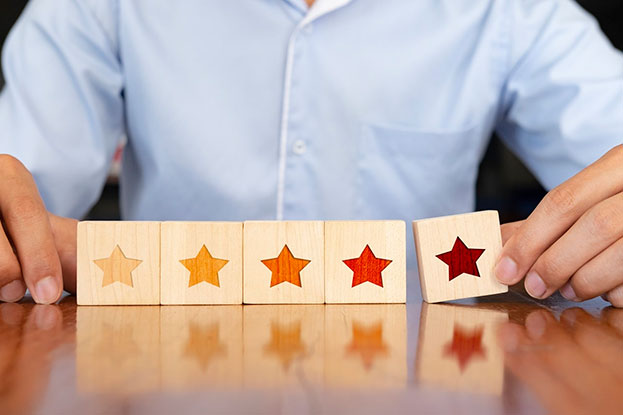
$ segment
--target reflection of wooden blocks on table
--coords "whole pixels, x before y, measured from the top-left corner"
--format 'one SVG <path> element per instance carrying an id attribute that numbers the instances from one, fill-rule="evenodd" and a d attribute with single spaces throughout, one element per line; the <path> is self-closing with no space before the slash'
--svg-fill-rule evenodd
<path id="1" fill-rule="evenodd" d="M 77 247 L 77 301 L 79 305 L 119 305 L 148 304 L 155 305 L 160 303 L 160 222 L 102 221 L 100 222 L 80 222 L 78 226 Z"/>
<path id="2" fill-rule="evenodd" d="M 296 303 L 324 303 L 324 223 L 319 221 L 307 221 L 267 222 L 244 222 L 244 303 L 255 304 Z"/>
<path id="3" fill-rule="evenodd" d="M 149 306 L 140 306 L 136 307 L 78 307 L 76 318 L 76 384 L 80 390 L 99 395 L 110 393 L 124 396 L 142 394 L 156 391 L 160 386 L 160 355 L 159 351 L 160 313 L 159 307 Z"/>
<path id="4" fill-rule="evenodd" d="M 406 260 L 405 223 L 401 221 L 333 221 L 325 223 L 325 303 L 404 303 L 406 299 Z"/>
<path id="5" fill-rule="evenodd" d="M 185 307 L 162 307 L 160 337 L 162 369 L 162 380 L 164 388 L 173 388 L 185 392 L 198 389 L 204 391 L 206 386 L 213 388 L 241 387 L 243 378 L 242 347 L 242 306 L 215 306 L 211 307 L 187 306 Z"/>
<path id="6" fill-rule="evenodd" d="M 287 386 L 300 385 L 301 374 L 304 374 L 306 384 L 313 385 L 322 384 L 323 376 L 324 340 L 324 305 L 298 305 L 246 306 L 243 310 L 244 319 L 243 350 L 245 387 L 271 388 L 277 386 Z"/>
<path id="7" fill-rule="evenodd" d="M 413 226 L 422 294 L 425 301 L 432 303 L 463 298 L 474 297 L 507 292 L 509 287 L 498 282 L 494 275 L 494 267 L 502 248 L 500 225 L 497 211 L 484 211 L 474 213 L 414 221 Z"/>
<path id="8" fill-rule="evenodd" d="M 325 379 L 327 384 L 351 387 L 359 387 L 363 386 L 380 388 L 397 387 L 405 387 L 407 380 L 407 341 L 406 306 L 401 304 L 388 304 L 386 305 L 327 305 L 325 321 Z"/>
<path id="9" fill-rule="evenodd" d="M 243 226 L 241 222 L 163 222 L 161 226 L 161 304 L 242 304 L 242 234 Z"/>
<path id="10" fill-rule="evenodd" d="M 421 383 L 457 390 L 501 395 L 503 389 L 504 367 L 503 351 L 496 340 L 496 331 L 499 324 L 508 321 L 508 314 L 504 312 L 459 305 L 445 304 L 429 304 L 423 303 L 420 318 L 419 338 L 416 359 L 416 377 Z"/>

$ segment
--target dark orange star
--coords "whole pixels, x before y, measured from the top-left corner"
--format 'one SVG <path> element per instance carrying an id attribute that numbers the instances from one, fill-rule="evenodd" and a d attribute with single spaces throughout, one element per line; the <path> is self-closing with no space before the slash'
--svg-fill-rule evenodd
<path id="1" fill-rule="evenodd" d="M 264 352 L 267 354 L 274 354 L 280 359 L 283 366 L 284 371 L 288 370 L 293 360 L 297 358 L 305 356 L 307 352 L 307 346 L 302 342 L 301 335 L 301 322 L 299 321 L 290 325 L 284 326 L 275 323 L 271 323 L 271 342 L 264 346 Z"/>
<path id="2" fill-rule="evenodd" d="M 482 345 L 482 340 L 484 328 L 481 326 L 470 332 L 455 324 L 452 341 L 445 345 L 444 350 L 444 356 L 456 356 L 459 366 L 461 372 L 463 372 L 470 360 L 477 357 L 483 358 L 486 356 L 485 351 Z"/>
<path id="3" fill-rule="evenodd" d="M 352 287 L 354 287 L 365 282 L 370 282 L 383 288 L 382 272 L 393 260 L 377 258 L 367 244 L 363 251 L 359 257 L 342 261 L 354 272 L 353 276 Z"/>
<path id="4" fill-rule="evenodd" d="M 449 281 L 451 281 L 455 278 L 464 273 L 478 277 L 480 277 L 479 271 L 476 262 L 480 257 L 484 253 L 485 249 L 472 249 L 467 247 L 461 239 L 457 237 L 453 246 L 452 250 L 435 256 L 438 258 L 449 266 Z"/>
<path id="5" fill-rule="evenodd" d="M 214 258 L 207 249 L 205 245 L 203 245 L 196 257 L 180 260 L 181 264 L 190 271 L 189 284 L 188 286 L 191 287 L 202 282 L 206 282 L 220 288 L 220 283 L 218 273 L 229 261 L 224 259 Z"/>
<path id="6" fill-rule="evenodd" d="M 272 274 L 270 288 L 283 282 L 288 282 L 302 288 L 300 274 L 301 270 L 307 266 L 312 261 L 304 259 L 295 258 L 286 244 L 282 250 L 277 258 L 267 259 L 261 261 L 265 266 L 271 270 Z"/>
<path id="7" fill-rule="evenodd" d="M 383 327 L 381 322 L 371 326 L 363 326 L 353 321 L 352 335 L 352 339 L 346 350 L 350 354 L 360 354 L 365 369 L 370 370 L 372 366 L 375 356 L 379 355 L 383 356 L 387 355 L 387 347 L 383 340 Z"/>

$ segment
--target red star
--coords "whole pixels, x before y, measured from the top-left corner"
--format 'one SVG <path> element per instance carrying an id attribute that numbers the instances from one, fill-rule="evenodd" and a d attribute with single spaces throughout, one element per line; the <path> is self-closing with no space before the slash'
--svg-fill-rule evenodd
<path id="1" fill-rule="evenodd" d="M 455 325 L 453 333 L 452 341 L 445 345 L 444 350 L 444 356 L 450 356 L 455 355 L 458 361 L 460 371 L 463 372 L 466 366 L 471 359 L 475 357 L 485 358 L 485 351 L 482 346 L 483 327 L 479 327 L 470 333 L 462 329 L 459 325 Z"/>
<path id="2" fill-rule="evenodd" d="M 271 283 L 270 288 L 283 282 L 288 282 L 302 288 L 300 274 L 301 270 L 307 266 L 312 261 L 304 259 L 295 258 L 287 245 L 285 245 L 277 258 L 267 259 L 261 261 L 266 267 L 270 269 L 272 273 L 271 278 Z"/>
<path id="3" fill-rule="evenodd" d="M 354 272 L 352 284 L 352 288 L 367 281 L 377 285 L 383 288 L 383 284 L 381 272 L 392 262 L 392 260 L 382 259 L 376 257 L 368 245 L 367 244 L 363 251 L 359 257 L 342 261 Z"/>
<path id="4" fill-rule="evenodd" d="M 451 251 L 440 254 L 436 256 L 438 258 L 449 266 L 449 281 L 451 281 L 455 278 L 464 273 L 478 277 L 480 277 L 479 271 L 476 262 L 486 249 L 469 249 L 458 236 Z"/>

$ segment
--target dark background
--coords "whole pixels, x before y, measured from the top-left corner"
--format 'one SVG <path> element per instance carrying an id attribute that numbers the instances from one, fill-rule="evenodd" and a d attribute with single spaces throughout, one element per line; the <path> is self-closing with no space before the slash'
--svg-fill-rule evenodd
<path id="1" fill-rule="evenodd" d="M 499 211 L 503 222 L 525 218 L 533 209 L 543 196 L 545 192 L 538 182 L 513 154 L 508 151 L 497 137 L 493 138 L 481 165 L 477 191 L 477 209 L 495 209 Z M 580 4 L 597 18 L 603 30 L 617 48 L 623 51 L 623 0 L 576 0 Z M 118 186 L 114 183 L 109 183 L 106 187 L 99 202 L 88 216 L 93 219 L 115 219 L 119 218 L 118 201 Z M 1 0 L 0 9 L 0 40 L 3 44 L 6 35 L 28 0 Z M 0 86 L 4 84 L 0 74 Z"/>

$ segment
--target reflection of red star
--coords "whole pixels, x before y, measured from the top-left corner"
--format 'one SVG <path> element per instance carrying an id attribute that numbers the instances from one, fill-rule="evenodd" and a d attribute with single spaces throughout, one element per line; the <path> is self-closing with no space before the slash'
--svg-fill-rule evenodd
<path id="1" fill-rule="evenodd" d="M 226 354 L 226 348 L 220 340 L 219 325 L 215 323 L 207 327 L 203 327 L 195 323 L 191 323 L 189 329 L 189 337 L 184 351 L 184 355 L 196 359 L 202 370 L 205 370 L 213 359 Z"/>
<path id="2" fill-rule="evenodd" d="M 377 258 L 367 244 L 363 251 L 359 257 L 342 261 L 355 273 L 353 275 L 352 288 L 367 281 L 377 285 L 383 288 L 383 282 L 381 273 L 392 261 L 390 260 Z"/>
<path id="3" fill-rule="evenodd" d="M 438 258 L 449 266 L 449 281 L 451 281 L 455 278 L 464 273 L 478 277 L 480 277 L 479 271 L 476 262 L 485 250 L 483 249 L 469 249 L 458 236 L 451 251 L 437 255 Z"/>
<path id="4" fill-rule="evenodd" d="M 275 354 L 281 360 L 284 371 L 288 370 L 290 365 L 294 359 L 305 355 L 306 351 L 306 347 L 301 338 L 301 321 L 295 323 L 287 326 L 271 323 L 271 339 L 270 343 L 264 346 L 264 352 L 268 354 Z"/>
<path id="5" fill-rule="evenodd" d="M 263 264 L 272 271 L 271 282 L 270 288 L 283 282 L 288 282 L 302 288 L 300 275 L 300 271 L 308 265 L 312 261 L 305 259 L 294 258 L 288 246 L 285 245 L 277 258 L 261 260 Z"/>
<path id="6" fill-rule="evenodd" d="M 485 358 L 485 351 L 482 345 L 482 339 L 484 328 L 482 326 L 477 328 L 472 332 L 468 332 L 460 327 L 461 326 L 455 324 L 452 341 L 448 343 L 444 346 L 444 356 L 450 356 L 455 355 L 458 361 L 460 371 L 463 372 L 468 362 L 475 357 Z"/>
<path id="7" fill-rule="evenodd" d="M 353 321 L 352 336 L 351 342 L 347 347 L 347 352 L 350 354 L 360 354 L 365 369 L 370 371 L 374 359 L 376 355 L 387 356 L 387 347 L 383 340 L 383 327 L 381 321 L 374 325 L 365 327 Z"/>

